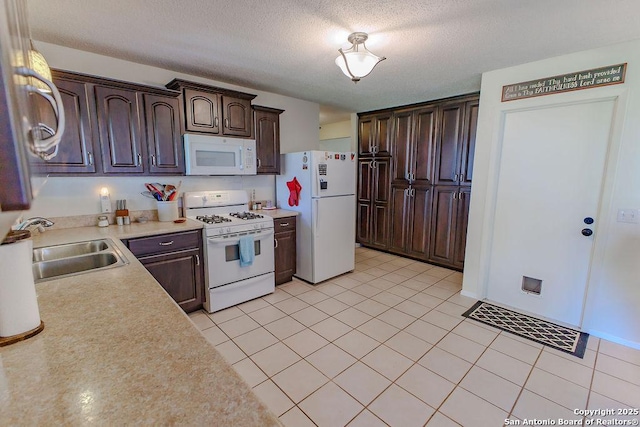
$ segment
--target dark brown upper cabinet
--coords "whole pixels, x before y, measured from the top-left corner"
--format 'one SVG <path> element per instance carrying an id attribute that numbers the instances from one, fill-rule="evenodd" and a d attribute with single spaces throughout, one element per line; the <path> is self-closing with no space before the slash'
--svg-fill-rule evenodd
<path id="1" fill-rule="evenodd" d="M 146 171 L 143 163 L 140 109 L 136 91 L 106 86 L 95 86 L 96 111 L 98 120 L 99 143 L 101 150 L 103 172 L 108 173 L 142 173 Z"/>
<path id="2" fill-rule="evenodd" d="M 280 136 L 279 119 L 280 115 L 284 110 L 254 105 L 254 115 L 255 127 L 257 174 L 280 174 Z"/>
<path id="3" fill-rule="evenodd" d="M 175 97 L 147 94 L 143 94 L 146 129 L 146 135 L 148 158 L 148 166 L 150 174 L 168 174 L 179 175 L 184 173 L 184 156 L 180 128 L 180 99 Z"/>
<path id="4" fill-rule="evenodd" d="M 220 115 L 219 111 L 220 107 L 220 98 L 219 94 L 202 92 L 190 89 L 184 89 L 185 117 L 185 128 L 187 132 L 198 132 L 216 134 L 220 134 Z"/>
<path id="5" fill-rule="evenodd" d="M 53 71 L 53 82 L 58 87 L 64 108 L 66 125 L 56 156 L 50 160 L 46 161 L 34 156 L 30 156 L 31 168 L 35 171 L 45 173 L 96 173 L 95 150 L 93 143 L 92 126 L 90 111 L 90 98 L 88 85 L 82 82 L 64 78 L 62 73 Z M 33 97 L 42 123 L 49 127 L 52 131 L 56 131 L 56 118 L 50 104 L 43 97 Z"/>
<path id="6" fill-rule="evenodd" d="M 434 185 L 471 185 L 473 169 L 473 159 L 475 144 L 478 110 L 478 100 L 452 103 L 441 107 L 439 114 L 439 134 L 436 145 L 435 166 L 435 173 Z"/>
<path id="7" fill-rule="evenodd" d="M 391 156 L 391 150 L 393 115 L 393 111 L 373 114 L 364 114 L 359 117 L 359 127 L 358 136 L 359 156 Z"/>
<path id="8" fill-rule="evenodd" d="M 253 128 L 251 101 L 256 95 L 224 89 L 178 79 L 175 79 L 165 86 L 170 89 L 178 90 L 182 92 L 184 100 L 185 132 L 192 132 L 248 138 L 254 135 Z"/>
<path id="9" fill-rule="evenodd" d="M 466 102 L 465 111 L 465 123 L 464 130 L 465 132 L 463 141 L 461 165 L 461 175 L 459 179 L 460 184 L 463 185 L 470 186 L 472 181 L 473 173 L 474 154 L 475 150 L 479 105 L 479 100 Z"/>
<path id="10" fill-rule="evenodd" d="M 53 70 L 54 82 L 59 86 L 66 114 L 66 126 L 57 156 L 47 161 L 36 159 L 31 161 L 32 168 L 39 172 L 67 175 L 75 175 L 91 173 L 98 175 L 184 174 L 184 157 L 181 136 L 182 108 L 180 92 L 61 70 Z M 39 102 L 38 110 L 45 124 L 54 127 L 55 117 L 47 102 Z"/>
<path id="11" fill-rule="evenodd" d="M 432 161 L 434 146 L 434 138 L 436 127 L 436 107 L 424 107 L 416 109 L 397 111 L 394 116 L 394 127 L 392 155 L 393 159 L 393 184 L 412 184 L 429 185 L 432 180 Z"/>

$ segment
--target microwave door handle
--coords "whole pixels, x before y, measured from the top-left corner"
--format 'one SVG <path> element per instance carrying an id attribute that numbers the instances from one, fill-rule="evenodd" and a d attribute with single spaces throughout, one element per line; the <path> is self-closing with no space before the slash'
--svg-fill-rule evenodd
<path id="1" fill-rule="evenodd" d="M 243 152 L 244 148 L 243 147 L 239 147 L 238 151 L 239 155 L 239 169 L 242 170 L 244 169 Z"/>

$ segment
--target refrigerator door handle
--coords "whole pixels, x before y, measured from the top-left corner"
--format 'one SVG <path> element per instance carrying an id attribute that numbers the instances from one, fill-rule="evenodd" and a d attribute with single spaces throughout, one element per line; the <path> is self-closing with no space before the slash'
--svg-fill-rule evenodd
<path id="1" fill-rule="evenodd" d="M 318 236 L 319 223 L 320 216 L 319 215 L 319 200 L 317 199 L 314 200 L 315 206 L 315 216 L 314 235 L 317 236 Z"/>

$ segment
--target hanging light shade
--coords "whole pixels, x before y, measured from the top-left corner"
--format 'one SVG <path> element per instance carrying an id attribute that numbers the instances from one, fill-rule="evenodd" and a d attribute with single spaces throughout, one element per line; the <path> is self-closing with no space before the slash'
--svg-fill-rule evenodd
<path id="1" fill-rule="evenodd" d="M 42 54 L 37 50 L 35 48 L 32 41 L 30 43 L 30 48 L 28 52 L 30 65 L 33 70 L 43 77 L 49 81 L 52 81 L 52 74 L 49 66 L 46 60 Z M 46 92 L 51 92 L 48 86 L 36 79 L 32 79 L 32 84 L 38 88 Z"/>
<path id="2" fill-rule="evenodd" d="M 386 59 L 385 57 L 379 57 L 370 52 L 365 46 L 365 42 L 368 38 L 367 34 L 363 32 L 354 32 L 348 36 L 348 41 L 353 44 L 351 48 L 344 50 L 342 48 L 338 49 L 341 55 L 336 58 L 335 62 L 340 68 L 346 76 L 356 83 L 362 78 L 368 75 L 379 62 Z"/>

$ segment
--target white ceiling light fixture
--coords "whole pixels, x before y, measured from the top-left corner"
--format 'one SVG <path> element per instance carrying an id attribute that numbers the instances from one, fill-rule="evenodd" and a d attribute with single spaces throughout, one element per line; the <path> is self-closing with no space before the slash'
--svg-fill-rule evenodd
<path id="1" fill-rule="evenodd" d="M 379 57 L 368 50 L 365 45 L 365 42 L 368 38 L 368 34 L 363 32 L 354 32 L 348 36 L 348 41 L 353 44 L 351 48 L 344 50 L 342 48 L 338 49 L 341 55 L 336 58 L 335 62 L 340 68 L 346 76 L 356 83 L 362 78 L 370 74 L 374 67 L 380 62 L 386 59 L 385 57 Z"/>

